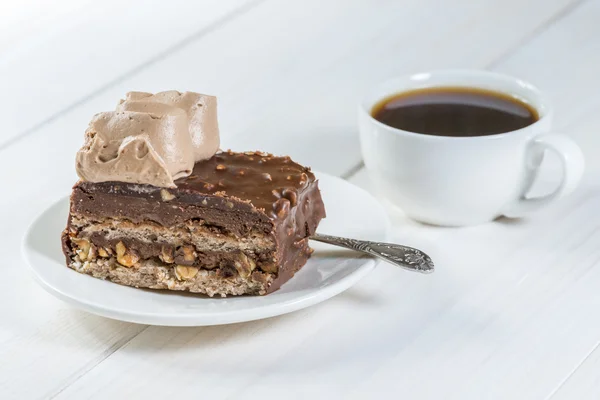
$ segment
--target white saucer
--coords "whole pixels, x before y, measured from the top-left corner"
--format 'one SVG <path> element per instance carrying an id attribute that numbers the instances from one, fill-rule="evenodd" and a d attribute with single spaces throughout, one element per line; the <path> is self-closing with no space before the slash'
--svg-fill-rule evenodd
<path id="1" fill-rule="evenodd" d="M 376 261 L 342 249 L 316 242 L 310 244 L 316 250 L 308 263 L 289 281 L 279 290 L 266 296 L 251 297 L 212 298 L 182 293 L 137 289 L 116 284 L 78 273 L 66 267 L 60 244 L 60 234 L 66 225 L 69 199 L 65 198 L 47 209 L 34 221 L 24 239 L 23 253 L 31 268 L 36 279 L 44 289 L 58 298 L 82 309 L 101 316 L 131 322 L 155 325 L 184 326 L 198 326 L 234 323 L 265 318 L 292 312 L 321 302 L 349 288 L 374 268 Z M 328 234 L 380 241 L 385 241 L 389 227 L 389 221 L 383 208 L 370 194 L 342 179 L 319 173 L 320 185 L 328 216 L 320 223 L 319 232 Z"/>

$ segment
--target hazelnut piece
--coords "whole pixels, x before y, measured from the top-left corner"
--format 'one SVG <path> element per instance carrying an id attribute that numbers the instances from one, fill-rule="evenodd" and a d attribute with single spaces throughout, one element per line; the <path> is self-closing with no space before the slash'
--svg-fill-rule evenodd
<path id="1" fill-rule="evenodd" d="M 126 267 L 132 267 L 139 262 L 140 258 L 133 250 L 128 250 L 121 240 L 120 242 L 117 243 L 116 248 L 117 259 L 118 263 Z"/>
<path id="2" fill-rule="evenodd" d="M 193 279 L 197 274 L 199 270 L 197 267 L 180 265 L 175 266 L 175 274 L 178 280 L 186 280 Z"/>

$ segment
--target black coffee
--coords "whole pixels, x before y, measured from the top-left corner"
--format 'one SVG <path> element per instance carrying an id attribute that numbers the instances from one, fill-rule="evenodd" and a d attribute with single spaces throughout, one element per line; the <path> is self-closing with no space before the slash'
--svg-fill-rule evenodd
<path id="1" fill-rule="evenodd" d="M 510 96 L 502 93 L 481 89 L 458 87 L 440 87 L 421 89 L 400 93 L 384 99 L 374 106 L 372 110 L 372 116 L 377 120 L 389 126 L 407 131 L 429 135 L 459 137 L 485 136 L 508 132 L 529 126 L 539 119 L 537 111 L 529 105 Z"/>

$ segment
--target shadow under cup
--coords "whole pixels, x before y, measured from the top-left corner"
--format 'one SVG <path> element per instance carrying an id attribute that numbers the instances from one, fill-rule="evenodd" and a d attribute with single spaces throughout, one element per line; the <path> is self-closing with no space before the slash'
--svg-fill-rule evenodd
<path id="1" fill-rule="evenodd" d="M 367 169 L 378 191 L 389 201 L 403 210 L 409 217 L 425 223 L 448 226 L 472 225 L 490 221 L 502 215 L 517 217 L 573 189 L 583 170 L 583 158 L 578 147 L 567 137 L 549 133 L 552 121 L 552 113 L 549 105 L 538 90 L 530 84 L 508 76 L 482 71 L 457 70 L 423 73 L 387 81 L 375 88 L 359 107 L 359 126 L 362 155 Z M 454 137 L 419 134 L 394 128 L 377 121 L 372 115 L 373 108 L 383 99 L 408 91 L 437 87 L 442 88 L 452 87 L 482 89 L 502 93 L 530 106 L 538 112 L 539 118 L 537 122 L 515 131 L 484 136 Z M 547 198 L 532 200 L 525 199 L 525 194 L 532 185 L 546 150 L 554 151 L 563 158 L 571 151 L 571 158 L 581 158 L 580 165 L 568 165 L 567 159 L 563 160 L 564 176 L 558 191 Z M 542 137 L 553 143 L 548 144 Z"/>

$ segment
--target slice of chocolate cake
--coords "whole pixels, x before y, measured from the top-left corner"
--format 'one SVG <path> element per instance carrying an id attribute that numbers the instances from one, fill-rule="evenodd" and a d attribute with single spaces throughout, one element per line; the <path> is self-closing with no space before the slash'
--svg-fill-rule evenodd
<path id="1" fill-rule="evenodd" d="M 77 271 L 124 285 L 144 288 L 178 290 L 215 295 L 263 295 L 275 290 L 288 280 L 305 264 L 311 253 L 307 237 L 314 233 L 325 212 L 315 176 L 306 168 L 285 157 L 256 152 L 235 153 L 230 151 L 218 153 L 207 160 L 197 162 L 189 176 L 174 180 L 174 187 L 161 187 L 145 184 L 110 181 L 104 182 L 79 181 L 73 188 L 68 225 L 62 236 L 63 249 L 67 259 L 67 265 Z"/>

